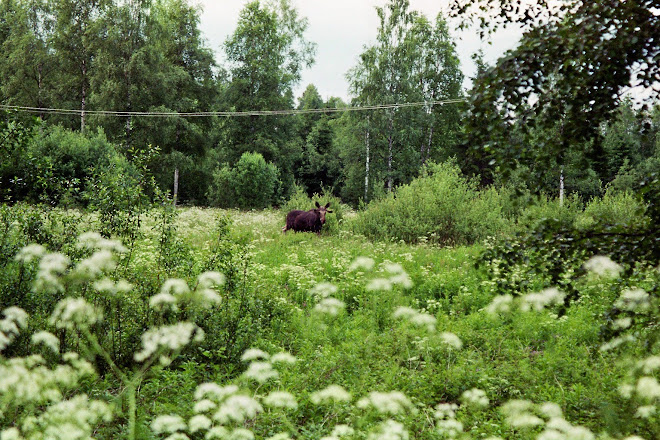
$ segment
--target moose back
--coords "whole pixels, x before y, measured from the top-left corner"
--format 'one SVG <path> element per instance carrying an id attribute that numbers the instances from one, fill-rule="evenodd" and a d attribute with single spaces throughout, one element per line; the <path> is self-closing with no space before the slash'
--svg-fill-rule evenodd
<path id="1" fill-rule="evenodd" d="M 325 222 L 326 213 L 333 213 L 329 210 L 330 202 L 323 206 L 316 202 L 316 208 L 307 211 L 295 210 L 288 212 L 286 219 L 286 225 L 282 228 L 283 232 L 290 230 L 297 232 L 315 232 L 320 235 L 321 228 Z"/>

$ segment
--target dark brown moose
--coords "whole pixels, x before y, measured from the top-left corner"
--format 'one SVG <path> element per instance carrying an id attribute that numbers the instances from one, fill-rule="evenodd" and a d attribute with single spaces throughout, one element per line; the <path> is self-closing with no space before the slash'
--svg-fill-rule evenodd
<path id="1" fill-rule="evenodd" d="M 283 232 L 290 230 L 297 232 L 315 232 L 320 235 L 321 229 L 325 221 L 326 213 L 332 213 L 332 211 L 327 208 L 331 205 L 328 203 L 323 207 L 316 201 L 316 208 L 308 211 L 295 210 L 288 212 L 286 219 L 286 225 L 282 228 Z"/>

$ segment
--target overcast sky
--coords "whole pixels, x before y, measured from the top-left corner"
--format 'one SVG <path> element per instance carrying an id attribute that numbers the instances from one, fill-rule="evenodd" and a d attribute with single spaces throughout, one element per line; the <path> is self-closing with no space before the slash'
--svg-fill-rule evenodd
<path id="1" fill-rule="evenodd" d="M 348 100 L 348 86 L 345 76 L 346 72 L 357 64 L 358 58 L 365 45 L 374 44 L 378 26 L 378 19 L 374 8 L 385 4 L 387 0 L 292 0 L 300 15 L 308 19 L 309 24 L 306 36 L 308 40 L 317 43 L 316 63 L 311 67 L 303 72 L 302 79 L 296 90 L 297 98 L 310 82 L 315 85 L 324 99 L 335 96 Z M 235 30 L 240 10 L 250 0 L 196 0 L 204 8 L 201 17 L 201 28 L 210 48 L 216 52 L 216 58 L 221 64 L 224 60 L 222 45 L 229 35 Z M 457 48 L 464 74 L 469 77 L 474 74 L 475 67 L 470 57 L 481 48 L 485 52 L 487 62 L 493 62 L 507 50 L 514 47 L 520 35 L 517 30 L 503 30 L 492 38 L 492 44 L 481 42 L 476 34 L 470 32 L 452 33 L 456 40 Z M 436 15 L 446 6 L 447 0 L 410 0 L 411 9 L 419 11 L 431 19 L 435 19 Z M 469 85 L 467 79 L 465 86 Z"/>

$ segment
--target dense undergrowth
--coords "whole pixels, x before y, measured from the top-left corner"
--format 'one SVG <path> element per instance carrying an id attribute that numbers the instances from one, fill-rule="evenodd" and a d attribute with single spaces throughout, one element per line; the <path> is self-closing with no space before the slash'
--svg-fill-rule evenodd
<path id="1" fill-rule="evenodd" d="M 511 438 L 568 439 L 660 437 L 655 406 L 660 398 L 658 344 L 658 269 L 647 264 L 593 260 L 591 272 L 570 260 L 571 292 L 579 293 L 567 307 L 563 290 L 548 289 L 549 279 L 518 270 L 502 271 L 495 256 L 484 266 L 475 264 L 493 244 L 438 248 L 436 240 L 372 241 L 359 233 L 369 214 L 352 214 L 338 205 L 334 224 L 325 235 L 281 233 L 285 212 L 155 208 L 123 223 L 122 245 L 93 232 L 102 229 L 106 220 L 99 215 L 18 205 L 0 207 L 0 305 L 3 310 L 0 345 L 0 430 L 3 439 L 20 438 L 280 438 Z M 582 207 L 571 201 L 560 208 L 549 200 L 518 215 L 511 227 L 526 228 L 553 213 L 581 227 L 612 213 L 619 203 L 605 198 Z"/>

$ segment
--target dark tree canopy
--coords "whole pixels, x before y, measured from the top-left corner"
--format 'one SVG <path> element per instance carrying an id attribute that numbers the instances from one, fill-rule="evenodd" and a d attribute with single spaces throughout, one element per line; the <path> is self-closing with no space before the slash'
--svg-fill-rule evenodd
<path id="1" fill-rule="evenodd" d="M 597 161 L 602 155 L 599 125 L 610 118 L 631 86 L 646 89 L 646 104 L 657 99 L 660 88 L 660 17 L 658 0 L 601 0 L 589 1 L 573 0 L 557 4 L 544 0 L 529 3 L 521 0 L 454 0 L 451 9 L 453 15 L 462 17 L 464 24 L 479 18 L 482 35 L 502 25 L 516 24 L 522 27 L 524 34 L 517 48 L 498 60 L 496 65 L 477 78 L 471 96 L 471 113 L 467 121 L 470 147 L 479 155 L 497 163 L 504 174 L 515 164 L 553 157 L 562 158 L 573 144 L 593 140 L 592 159 Z M 556 130 L 556 136 L 529 147 L 529 140 L 535 130 Z M 510 128 L 516 122 L 520 127 L 515 138 Z"/>

